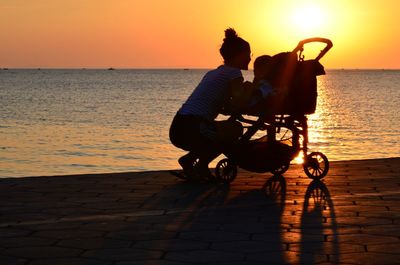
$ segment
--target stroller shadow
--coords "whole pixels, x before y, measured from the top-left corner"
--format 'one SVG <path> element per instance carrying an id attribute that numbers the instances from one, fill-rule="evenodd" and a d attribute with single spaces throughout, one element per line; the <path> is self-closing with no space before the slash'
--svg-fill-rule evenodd
<path id="1" fill-rule="evenodd" d="M 245 261 L 245 264 L 262 264 L 266 261 L 285 265 L 285 253 L 286 247 L 282 240 L 282 231 L 281 216 L 285 210 L 286 190 L 286 180 L 281 176 L 275 176 L 268 179 L 261 188 L 249 187 L 241 183 L 226 185 L 196 185 L 189 183 L 178 183 L 171 189 L 179 192 L 185 190 L 186 194 L 174 202 L 175 211 L 167 212 L 167 222 L 153 227 L 162 228 L 163 231 L 172 231 L 177 233 L 177 238 L 156 242 L 151 248 L 162 249 L 165 254 L 165 261 L 184 262 L 196 262 L 196 264 L 202 264 L 224 262 L 230 263 Z"/>
<path id="2" fill-rule="evenodd" d="M 332 264 L 339 264 L 339 243 L 336 219 L 333 202 L 328 189 L 323 182 L 314 180 L 309 185 L 306 191 L 303 206 L 301 218 L 301 239 L 299 251 L 300 252 L 299 263 L 302 264 L 314 264 L 326 259 L 328 256 L 328 261 Z"/>
<path id="3" fill-rule="evenodd" d="M 162 204 L 169 209 L 166 214 L 157 218 L 151 218 L 151 227 L 148 228 L 158 235 L 158 239 L 139 241 L 134 244 L 133 248 L 139 250 L 155 250 L 164 252 L 163 258 L 164 262 L 182 262 L 200 264 L 220 263 L 227 264 L 312 264 L 327 260 L 327 254 L 338 254 L 337 238 L 330 236 L 329 243 L 323 239 L 327 234 L 326 229 L 331 229 L 330 235 L 335 235 L 336 225 L 325 226 L 327 220 L 334 223 L 333 205 L 327 187 L 321 182 L 311 182 L 304 196 L 304 204 L 293 205 L 297 208 L 296 215 L 292 214 L 293 206 L 288 201 L 288 186 L 284 177 L 279 175 L 268 178 L 262 186 L 250 186 L 241 181 L 233 182 L 229 185 L 197 184 L 181 182 L 167 188 L 165 195 L 177 194 L 169 199 L 162 196 L 153 198 L 147 206 L 152 208 Z M 159 264 L 152 261 L 150 256 L 145 259 L 147 264 Z M 332 212 L 330 216 L 326 219 L 326 211 Z M 139 218 L 136 222 L 143 222 Z M 336 263 L 331 258 L 330 262 Z"/>
<path id="4" fill-rule="evenodd" d="M 286 182 L 285 178 L 281 175 L 275 175 L 273 176 L 267 180 L 262 189 L 263 190 L 267 200 L 268 200 L 275 203 L 278 209 L 279 208 L 281 212 L 282 214 L 283 212 L 285 207 L 286 193 Z"/>

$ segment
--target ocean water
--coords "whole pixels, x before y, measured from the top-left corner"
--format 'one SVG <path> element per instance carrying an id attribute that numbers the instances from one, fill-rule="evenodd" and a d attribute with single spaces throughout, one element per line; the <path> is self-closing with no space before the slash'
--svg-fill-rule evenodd
<path id="1" fill-rule="evenodd" d="M 0 71 L 0 177 L 12 177 L 91 173 L 174 169 L 178 168 L 177 158 L 184 153 L 170 144 L 168 136 L 169 125 L 175 113 L 203 76 L 207 70 L 118 70 L 113 71 L 85 69 L 79 70 L 10 69 Z M 322 151 L 331 160 L 338 160 L 395 157 L 400 156 L 400 71 L 390 70 L 327 70 L 327 75 L 318 77 L 318 102 L 316 114 L 309 115 L 309 146 L 311 151 Z M 244 71 L 245 79 L 252 80 L 253 76 L 250 71 Z"/>

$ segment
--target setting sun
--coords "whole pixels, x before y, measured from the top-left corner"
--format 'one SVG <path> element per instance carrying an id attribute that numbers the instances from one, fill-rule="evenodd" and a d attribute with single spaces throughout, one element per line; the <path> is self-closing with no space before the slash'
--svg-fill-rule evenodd
<path id="1" fill-rule="evenodd" d="M 306 5 L 301 7 L 295 8 L 294 9 L 291 15 L 292 22 L 297 30 L 306 35 L 314 34 L 316 30 L 319 31 L 325 27 L 326 18 L 326 14 L 322 8 L 316 5 Z"/>

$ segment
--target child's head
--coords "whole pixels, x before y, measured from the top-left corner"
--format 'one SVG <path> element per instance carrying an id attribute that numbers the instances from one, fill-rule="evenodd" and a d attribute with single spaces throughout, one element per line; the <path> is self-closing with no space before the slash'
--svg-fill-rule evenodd
<path id="1" fill-rule="evenodd" d="M 225 30 L 225 37 L 222 45 L 220 49 L 220 53 L 224 60 L 225 64 L 229 64 L 244 70 L 248 70 L 248 65 L 251 59 L 251 52 L 249 43 L 243 39 L 239 37 L 234 29 L 229 28 Z"/>
<path id="2" fill-rule="evenodd" d="M 255 59 L 253 69 L 254 67 L 254 78 L 257 80 L 266 79 L 267 76 L 271 69 L 272 61 L 272 57 L 268 55 L 263 55 L 261 56 L 260 56 Z"/>

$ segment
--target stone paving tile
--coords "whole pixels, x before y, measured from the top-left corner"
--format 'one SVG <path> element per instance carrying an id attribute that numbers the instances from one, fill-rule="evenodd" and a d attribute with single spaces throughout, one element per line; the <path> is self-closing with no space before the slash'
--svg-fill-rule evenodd
<path id="1" fill-rule="evenodd" d="M 100 231 L 95 231 L 76 229 L 72 230 L 68 229 L 63 229 L 59 230 L 50 230 L 38 231 L 33 233 L 32 236 L 37 237 L 50 238 L 61 239 L 82 238 L 88 238 L 101 237 L 105 235 L 105 233 Z"/>
<path id="2" fill-rule="evenodd" d="M 243 233 L 252 234 L 263 233 L 264 231 L 275 230 L 280 228 L 279 224 L 274 226 L 270 229 L 271 226 L 269 226 L 266 224 L 259 222 L 252 222 L 248 223 L 244 223 L 240 224 L 241 223 L 233 224 L 222 224 L 220 229 L 222 231 L 239 232 Z"/>
<path id="3" fill-rule="evenodd" d="M 172 251 L 167 253 L 165 257 L 166 260 L 185 262 L 194 262 L 200 264 L 204 263 L 219 262 L 240 261 L 244 260 L 244 255 L 239 253 L 233 253 L 220 251 L 208 250 L 196 250 L 194 251 L 186 251 L 182 252 Z"/>
<path id="4" fill-rule="evenodd" d="M 105 249 L 91 250 L 85 251 L 82 255 L 82 257 L 96 259 L 100 260 L 115 261 L 131 261 L 151 259 L 160 259 L 164 252 L 159 251 L 149 250 L 140 250 L 129 248 L 108 249 L 104 248 Z"/>
<path id="5" fill-rule="evenodd" d="M 347 263 L 361 265 L 377 265 L 375 264 L 384 265 L 389 265 L 400 264 L 400 255 L 392 254 L 386 254 L 367 252 L 369 253 L 359 253 L 355 256 L 354 254 L 342 254 L 337 257 L 335 256 L 330 257 L 330 260 L 337 260 L 341 262 L 339 263 Z"/>
<path id="6" fill-rule="evenodd" d="M 273 244 L 274 243 L 279 243 L 277 244 L 286 243 L 283 239 L 282 234 L 288 233 L 286 231 L 279 229 L 275 229 L 273 230 L 268 231 L 264 231 L 264 233 L 256 233 L 251 235 L 251 240 L 257 241 L 260 242 L 265 242 Z"/>
<path id="7" fill-rule="evenodd" d="M 41 247 L 34 246 L 32 247 L 26 247 L 10 248 L 5 251 L 1 254 L 7 256 L 20 257 L 28 259 L 51 258 L 75 257 L 81 254 L 83 251 L 81 250 L 69 248 L 49 246 L 45 246 Z"/>
<path id="8" fill-rule="evenodd" d="M 101 238 L 79 238 L 67 239 L 59 240 L 56 244 L 56 246 L 65 247 L 75 248 L 87 250 L 97 249 L 108 248 L 126 248 L 131 246 L 132 242 L 131 241 L 121 240 L 110 239 L 99 237 Z"/>
<path id="9" fill-rule="evenodd" d="M 106 235 L 106 238 L 120 239 L 125 240 L 133 240 L 137 241 L 144 240 L 167 239 L 172 239 L 177 237 L 177 233 L 176 232 L 172 232 L 160 230 L 139 230 L 134 229 L 130 230 L 123 230 L 111 232 Z"/>
<path id="10" fill-rule="evenodd" d="M 217 242 L 234 241 L 247 240 L 249 239 L 249 235 L 245 233 L 241 233 L 224 231 L 218 231 L 210 230 L 212 231 L 190 232 L 183 232 L 179 234 L 179 238 L 191 240 L 196 240 L 206 242 Z"/>
<path id="11" fill-rule="evenodd" d="M 15 228 L 3 227 L 4 228 L 0 228 L 0 238 L 14 237 L 23 236 L 27 236 L 33 233 L 32 232 L 32 231 L 24 229 Z"/>
<path id="12" fill-rule="evenodd" d="M 400 230 L 399 225 L 394 224 L 392 225 L 387 225 L 381 226 L 383 225 L 377 226 L 372 226 L 364 227 L 362 230 L 361 229 L 362 233 L 372 235 L 391 236 L 395 236 L 400 238 Z"/>
<path id="13" fill-rule="evenodd" d="M 400 192 L 400 159 L 391 159 L 332 162 L 330 172 L 323 182 L 312 181 L 305 176 L 300 166 L 293 164 L 283 178 L 272 178 L 270 174 L 257 174 L 239 170 L 239 177 L 229 185 L 208 185 L 185 183 L 162 171 L 55 177 L 43 177 L 12 179 L 0 179 L 0 256 L 0 264 L 108 264 L 112 265 L 149 264 L 179 265 L 184 264 L 386 264 L 400 263 L 398 249 L 400 238 Z"/>
<path id="14" fill-rule="evenodd" d="M 51 258 L 49 259 L 40 259 L 29 262 L 27 265 L 113 265 L 113 261 L 103 261 L 94 259 L 80 258 Z"/>
<path id="15" fill-rule="evenodd" d="M 152 227 L 157 230 L 163 230 L 173 232 L 189 232 L 187 231 L 193 232 L 197 232 L 215 230 L 220 230 L 221 224 L 216 224 L 204 223 L 196 221 L 197 222 L 192 223 L 188 221 L 186 222 L 176 222 L 165 224 L 153 224 Z"/>
<path id="16" fill-rule="evenodd" d="M 163 260 L 140 260 L 138 261 L 127 261 L 117 262 L 114 264 L 112 265 L 181 265 L 192 264 L 196 264 L 191 262 L 190 263 L 182 262 L 178 262 Z"/>
<path id="17" fill-rule="evenodd" d="M 336 217 L 332 218 L 338 225 L 343 226 L 358 226 L 362 227 L 369 226 L 388 225 L 392 224 L 392 220 L 388 218 L 379 218 L 367 217 L 363 217 L 357 216 L 359 217 Z M 329 221 L 330 219 L 326 220 Z"/>
<path id="18" fill-rule="evenodd" d="M 327 256 L 319 254 L 301 253 L 294 252 L 288 251 L 281 251 L 277 252 L 262 252 L 254 253 L 247 255 L 246 259 L 249 265 L 255 262 L 262 262 L 265 264 L 309 264 L 316 264 L 327 261 Z"/>
<path id="19" fill-rule="evenodd" d="M 73 221 L 65 222 L 57 220 L 32 221 L 26 220 L 24 222 L 14 223 L 13 226 L 32 231 L 37 231 L 58 230 L 74 230 L 78 229 L 84 225 L 84 222 L 78 221 Z"/>
<path id="20" fill-rule="evenodd" d="M 7 217 L 6 215 L 4 219 L 0 217 L 0 226 L 4 227 L 4 223 L 21 223 L 25 222 L 25 220 L 37 221 L 37 222 L 49 220 L 56 220 L 57 216 L 49 214 L 37 213 L 17 214 L 13 214 L 7 213 Z"/>
<path id="21" fill-rule="evenodd" d="M 395 236 L 381 236 L 365 234 L 361 234 L 353 233 L 355 234 L 340 235 L 339 239 L 341 243 L 365 244 L 367 243 L 370 244 L 383 244 L 396 243 L 400 245 L 400 238 Z M 326 239 L 328 242 L 333 240 L 337 240 L 331 235 L 328 235 Z"/>
<path id="22" fill-rule="evenodd" d="M 191 240 L 175 239 L 169 239 L 167 240 L 152 240 L 140 241 L 136 242 L 133 246 L 134 249 L 161 250 L 159 251 L 178 251 L 199 250 L 203 250 L 208 249 L 210 243 L 206 242 L 196 241 Z"/>
<path id="23" fill-rule="evenodd" d="M 42 238 L 30 236 L 26 236 L 22 237 L 14 237 L 0 238 L 0 246 L 5 248 L 24 247 L 28 247 L 47 246 L 54 245 L 57 241 L 56 239 L 52 239 Z"/>
<path id="24" fill-rule="evenodd" d="M 83 204 L 81 208 L 97 210 L 102 210 L 101 213 L 105 211 L 109 213 L 110 211 L 112 212 L 124 210 L 128 211 L 131 210 L 136 209 L 142 204 L 139 202 L 136 203 L 131 201 L 130 202 L 122 203 L 119 201 L 112 202 L 108 201 L 101 204 L 97 201 L 93 202 L 88 202 Z"/>
<path id="25" fill-rule="evenodd" d="M 133 229 L 142 230 L 148 230 L 153 225 L 149 224 L 141 224 L 134 222 L 127 221 L 123 219 L 121 220 L 113 220 L 115 219 L 108 220 L 101 219 L 97 220 L 93 220 L 89 222 L 82 223 L 80 227 L 85 230 L 90 230 L 108 232 L 116 231 Z"/>
<path id="26" fill-rule="evenodd" d="M 28 261 L 28 260 L 23 258 L 17 257 L 13 257 L 0 255 L 0 265 L 25 265 Z"/>
<path id="27" fill-rule="evenodd" d="M 286 245 L 278 241 L 273 243 L 276 243 L 271 245 L 271 242 L 249 241 L 235 241 L 231 242 L 213 242 L 209 248 L 213 250 L 218 250 L 228 252 L 240 253 L 247 254 L 245 253 L 264 252 L 273 252 L 282 251 L 286 249 Z"/>
<path id="28" fill-rule="evenodd" d="M 343 243 L 335 242 L 329 241 L 331 242 L 309 242 L 293 243 L 289 244 L 288 250 L 290 251 L 302 253 L 308 253 L 312 254 L 315 253 L 329 255 L 334 255 L 339 253 L 339 252 L 344 254 L 349 253 L 361 253 L 366 252 L 364 245 L 361 245 L 349 243 Z"/>
<path id="29" fill-rule="evenodd" d="M 162 226 L 163 225 L 176 224 L 180 224 L 187 223 L 188 221 L 188 216 L 184 215 L 178 215 L 180 216 L 172 215 L 167 215 L 163 214 L 165 215 L 149 216 L 137 216 L 127 217 L 126 220 L 127 222 L 145 225 L 158 225 Z"/>
<path id="30" fill-rule="evenodd" d="M 308 230 L 302 229 L 291 229 L 287 232 L 293 232 L 298 233 L 303 236 L 307 236 L 307 238 L 313 238 L 316 236 L 336 236 L 347 235 L 358 234 L 362 233 L 362 229 L 358 227 L 351 227 L 345 226 L 343 227 L 337 226 L 329 229 L 323 230 L 322 231 L 317 229 L 313 230 L 314 229 L 306 229 Z"/>
<path id="31" fill-rule="evenodd" d="M 280 237 L 282 242 L 288 244 L 292 243 L 305 242 L 324 242 L 326 237 L 326 236 L 321 234 L 313 235 L 309 235 L 305 236 L 301 233 L 292 232 L 291 230 L 291 232 L 281 233 Z M 264 241 L 266 240 L 264 239 L 263 239 Z"/>
<path id="32" fill-rule="evenodd" d="M 267 264 L 267 261 L 263 262 L 259 262 L 251 261 L 251 263 L 248 261 L 231 261 L 229 262 L 216 262 L 206 263 L 209 265 L 251 265 L 263 265 Z M 268 264 L 272 264 L 270 263 L 268 262 Z"/>
<path id="33" fill-rule="evenodd" d="M 399 242 L 393 243 L 383 243 L 377 244 L 368 242 L 368 245 L 366 245 L 366 250 L 367 248 L 368 252 L 378 253 L 387 254 L 395 254 L 400 255 L 400 247 L 399 249 L 400 244 Z"/>

